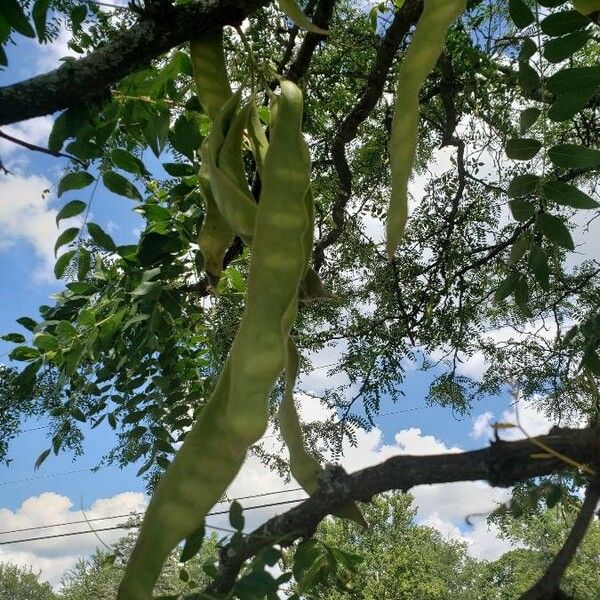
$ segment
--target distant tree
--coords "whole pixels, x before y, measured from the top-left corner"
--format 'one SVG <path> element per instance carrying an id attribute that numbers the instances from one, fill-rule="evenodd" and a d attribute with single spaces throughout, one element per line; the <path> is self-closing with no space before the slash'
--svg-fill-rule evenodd
<path id="1" fill-rule="evenodd" d="M 6 563 L 0 563 L 0 600 L 57 600 L 57 597 L 48 583 L 39 581 L 39 572 L 37 573 L 30 568 L 24 568 L 14 564 Z"/>

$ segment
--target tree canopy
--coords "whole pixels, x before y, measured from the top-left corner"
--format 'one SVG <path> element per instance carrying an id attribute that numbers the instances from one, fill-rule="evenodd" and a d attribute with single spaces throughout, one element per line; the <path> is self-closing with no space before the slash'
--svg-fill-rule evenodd
<path id="1" fill-rule="evenodd" d="M 82 423 L 116 430 L 120 442 L 106 458 L 121 465 L 137 462 L 154 496 L 120 594 L 123 600 L 148 598 L 170 546 L 184 539 L 190 555 L 202 537 L 203 514 L 219 499 L 251 448 L 271 467 L 291 472 L 311 498 L 248 535 L 242 535 L 243 519 L 232 504 L 232 535 L 206 593 L 270 598 L 287 580 L 267 574 L 287 544 L 310 536 L 328 513 L 361 520 L 359 505 L 378 493 L 428 483 L 484 479 L 504 487 L 535 478 L 529 497 L 567 499 L 569 486 L 586 487 L 586 500 L 564 545 L 556 544 L 556 561 L 523 598 L 550 598 L 580 543 L 597 504 L 600 331 L 598 262 L 588 230 L 597 215 L 597 173 L 600 168 L 598 2 L 523 0 L 454 3 L 408 0 L 367 5 L 349 0 L 309 0 L 300 8 L 292 0 L 215 2 L 155 0 L 113 7 L 89 0 L 8 0 L 0 6 L 0 63 L 10 69 L 5 48 L 27 36 L 46 44 L 67 27 L 70 48 L 81 56 L 48 73 L 0 89 L 0 125 L 59 111 L 46 148 L 27 146 L 71 161 L 56 190 L 63 204 L 56 222 L 76 218 L 57 234 L 55 274 L 66 286 L 35 314 L 18 317 L 20 329 L 2 337 L 16 345 L 9 357 L 25 364 L 0 371 L 1 432 L 10 440 L 27 414 L 47 415 L 52 425 L 49 448 L 36 460 L 38 468 L 51 453 L 82 449 Z M 319 465 L 320 451 L 339 457 L 343 442 L 374 423 L 383 398 L 401 402 L 406 369 L 415 364 L 434 373 L 427 401 L 464 414 L 481 398 L 511 388 L 564 426 L 543 437 L 496 443 L 481 451 L 429 457 L 396 457 L 350 476 Z M 301 429 L 292 395 L 298 373 L 310 373 L 312 359 L 327 350 L 336 358 L 330 370 L 345 382 L 322 390 L 321 399 L 335 416 L 309 431 Z M 92 199 L 106 191 L 122 196 L 146 223 L 136 242 L 120 246 L 89 216 Z M 277 423 L 291 463 L 256 445 L 269 422 Z M 477 354 L 487 367 L 479 380 L 464 375 L 460 364 Z M 303 555 L 317 574 L 321 554 L 308 550 Z M 28 143 L 0 131 L 0 136 L 19 145 Z M 412 173 L 411 203 L 403 187 Z M 162 163 L 162 176 L 149 153 Z"/>

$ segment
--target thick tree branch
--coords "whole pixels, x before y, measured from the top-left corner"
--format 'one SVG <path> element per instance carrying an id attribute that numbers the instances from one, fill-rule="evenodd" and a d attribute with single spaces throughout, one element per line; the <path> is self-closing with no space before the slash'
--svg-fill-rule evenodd
<path id="1" fill-rule="evenodd" d="M 374 495 L 391 490 L 407 491 L 417 485 L 466 481 L 486 480 L 493 486 L 506 487 L 529 478 L 548 475 L 567 470 L 571 467 L 557 457 L 532 458 L 533 453 L 539 455 L 541 449 L 531 439 L 510 442 L 496 441 L 489 448 L 463 453 L 426 456 L 395 456 L 377 465 L 323 483 L 319 491 L 299 505 L 282 514 L 271 519 L 236 544 L 235 548 L 227 546 L 222 549 L 218 574 L 209 591 L 213 593 L 225 593 L 231 590 L 244 563 L 262 549 L 275 543 L 289 545 L 296 539 L 312 535 L 320 521 L 327 515 L 333 513 L 352 500 L 369 501 Z M 597 470 L 600 465 L 600 428 L 576 429 L 553 428 L 548 435 L 535 438 L 558 452 L 582 464 L 591 465 Z"/>
<path id="2" fill-rule="evenodd" d="M 111 86 L 126 76 L 134 72 L 173 47 L 222 26 L 239 24 L 253 11 L 266 4 L 267 0 L 206 0 L 171 7 L 159 16 L 154 14 L 141 17 L 137 24 L 83 58 L 65 63 L 54 71 L 0 89 L 0 126 L 55 112 L 77 103 L 96 100 L 107 97 Z"/>
<path id="3" fill-rule="evenodd" d="M 559 583 L 567 567 L 571 563 L 580 544 L 594 516 L 596 508 L 600 499 L 600 485 L 598 481 L 594 481 L 588 486 L 584 501 L 571 530 L 562 547 L 540 580 L 519 598 L 522 600 L 545 600 L 555 597 L 558 591 Z"/>
<path id="4" fill-rule="evenodd" d="M 412 25 L 418 18 L 422 10 L 422 2 L 418 0 L 407 0 L 395 15 L 378 48 L 373 65 L 364 87 L 356 104 L 344 119 L 332 142 L 331 155 L 337 175 L 339 188 L 332 206 L 333 227 L 316 242 L 314 252 L 314 266 L 317 271 L 323 266 L 325 249 L 335 243 L 341 235 L 345 226 L 345 210 L 352 192 L 352 176 L 346 155 L 346 145 L 357 136 L 358 129 L 374 108 L 382 94 L 385 82 L 398 48 Z"/>

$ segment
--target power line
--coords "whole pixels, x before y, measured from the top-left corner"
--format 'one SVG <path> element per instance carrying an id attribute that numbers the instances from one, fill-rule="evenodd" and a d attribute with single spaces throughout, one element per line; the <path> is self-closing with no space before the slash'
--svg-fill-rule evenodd
<path id="1" fill-rule="evenodd" d="M 86 519 L 41 525 L 2 531 L 0 531 L 0 535 L 4 535 L 29 531 L 60 527 L 78 524 L 123 518 L 134 516 L 140 516 L 145 513 L 137 511 L 109 516 L 98 517 Z M 233 498 L 239 500 L 249 499 L 293 492 L 302 491 L 303 488 L 297 487 L 298 488 L 285 489 Z M 228 510 L 212 512 L 208 516 L 226 514 Z M 262 506 L 274 506 L 281 503 L 273 503 Z M 222 504 L 229 501 L 221 501 L 216 504 Z M 248 507 L 243 510 L 249 510 L 256 507 Z"/>
<path id="2" fill-rule="evenodd" d="M 79 473 L 86 472 L 90 472 L 101 469 L 107 467 L 99 467 L 95 469 L 93 468 L 87 468 L 58 473 L 49 474 L 30 477 L 15 480 L 0 482 L 0 485 L 11 485 L 26 482 L 37 480 L 50 478 Z"/>
<path id="3" fill-rule="evenodd" d="M 123 524 L 114 526 L 88 530 L 46 535 L 14 540 L 0 541 L 0 546 L 13 544 L 30 542 L 89 534 L 95 534 L 108 531 L 123 529 L 130 529 L 138 527 L 138 525 Z M 307 498 L 300 498 L 298 499 L 262 504 L 244 508 L 244 511 L 254 510 L 269 507 L 290 504 L 296 504 L 304 501 Z M 205 526 L 209 528 L 235 533 L 235 531 L 207 524 Z M 228 513 L 229 510 L 209 513 L 205 516 L 214 516 Z"/>

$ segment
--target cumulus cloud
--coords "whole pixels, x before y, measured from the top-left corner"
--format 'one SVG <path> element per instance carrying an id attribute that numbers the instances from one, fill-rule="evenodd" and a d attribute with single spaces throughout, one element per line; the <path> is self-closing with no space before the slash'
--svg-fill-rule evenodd
<path id="1" fill-rule="evenodd" d="M 4 133 L 20 140 L 36 145 L 46 147 L 53 122 L 52 118 L 47 116 L 30 119 L 16 124 L 3 127 Z M 12 167 L 12 163 L 8 162 L 7 158 L 13 157 L 16 153 L 31 152 L 21 146 L 3 138 L 0 138 L 0 156 L 8 167 Z"/>
<path id="2" fill-rule="evenodd" d="M 92 553 L 98 545 L 97 537 L 91 534 L 17 543 L 0 547 L 0 561 L 14 563 L 24 567 L 30 566 L 41 573 L 41 578 L 55 586 L 58 585 L 64 572 L 73 566 L 79 558 Z M 38 527 L 42 525 L 84 520 L 83 512 L 68 497 L 52 492 L 46 492 L 26 499 L 17 510 L 0 509 L 0 519 L 3 531 Z M 86 519 L 95 519 L 108 516 L 123 515 L 144 510 L 148 500 L 144 494 L 136 492 L 125 492 L 109 498 L 98 499 L 85 509 Z M 89 527 L 85 522 L 72 525 L 10 533 L 0 534 L 0 541 L 30 538 L 80 531 Z M 123 534 L 121 529 L 115 531 L 103 532 L 99 535 L 105 543 L 112 544 Z M 119 520 L 91 521 L 94 527 L 99 528 L 123 523 L 128 519 L 125 517 Z"/>
<path id="3" fill-rule="evenodd" d="M 54 245 L 59 234 L 55 221 L 57 210 L 51 207 L 52 195 L 50 191 L 52 184 L 46 177 L 34 174 L 26 175 L 17 173 L 0 177 L 0 252 L 5 251 L 20 243 L 25 243 L 32 249 L 39 261 L 39 265 L 32 275 L 35 281 L 51 281 L 54 277 L 52 273 L 54 262 Z M 69 226 L 69 220 L 61 221 L 61 230 Z"/>

